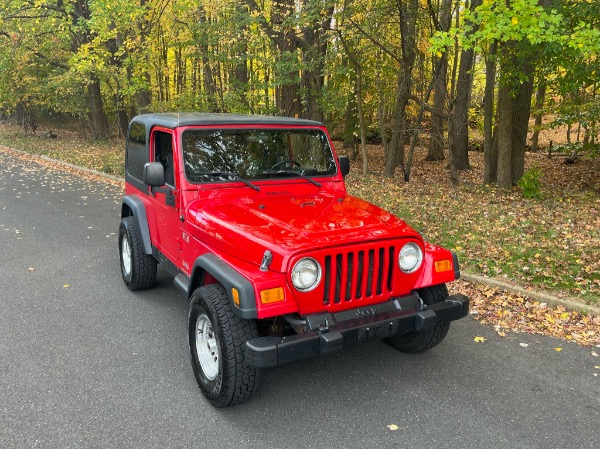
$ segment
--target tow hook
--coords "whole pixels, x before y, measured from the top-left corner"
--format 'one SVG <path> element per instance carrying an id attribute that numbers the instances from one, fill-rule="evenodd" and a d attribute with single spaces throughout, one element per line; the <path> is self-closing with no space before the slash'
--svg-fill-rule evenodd
<path id="1" fill-rule="evenodd" d="M 317 332 L 321 333 L 325 333 L 329 332 L 329 323 L 327 318 L 324 318 L 324 322 L 319 324 L 316 330 Z"/>

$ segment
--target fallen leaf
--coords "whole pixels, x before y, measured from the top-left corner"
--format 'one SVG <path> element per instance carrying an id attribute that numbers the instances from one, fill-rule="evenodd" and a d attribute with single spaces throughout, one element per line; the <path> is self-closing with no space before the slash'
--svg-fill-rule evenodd
<path id="1" fill-rule="evenodd" d="M 394 431 L 398 430 L 400 428 L 397 425 L 393 424 L 387 426 L 389 430 Z"/>
<path id="2" fill-rule="evenodd" d="M 32 272 L 36 269 L 33 267 L 29 267 L 28 270 L 30 272 Z"/>
<path id="3" fill-rule="evenodd" d="M 594 351 L 591 352 L 591 353 L 594 357 L 598 357 L 598 354 Z"/>
<path id="4" fill-rule="evenodd" d="M 519 343 L 520 346 L 525 348 L 529 346 L 529 344 L 525 343 Z"/>
<path id="5" fill-rule="evenodd" d="M 524 295 L 511 293 L 488 286 L 479 286 L 462 281 L 458 281 L 455 288 L 470 297 L 473 302 L 473 308 L 477 313 L 472 315 L 475 320 L 492 326 L 496 332 L 512 333 L 519 332 L 548 335 L 578 344 L 582 346 L 593 346 L 600 343 L 600 319 L 596 324 L 593 320 L 594 317 L 574 311 L 568 311 L 562 306 L 552 307 L 547 304 L 534 301 Z M 597 348 L 596 352 L 600 353 Z"/>
<path id="6" fill-rule="evenodd" d="M 481 343 L 486 341 L 486 339 L 485 338 L 480 336 L 476 336 L 474 339 L 475 342 Z"/>
<path id="7" fill-rule="evenodd" d="M 557 347 L 553 349 L 556 349 L 554 350 L 558 352 L 562 351 L 562 348 L 561 347 Z"/>
<path id="8" fill-rule="evenodd" d="M 63 288 L 68 288 L 69 286 L 69 284 L 65 284 L 64 283 Z"/>

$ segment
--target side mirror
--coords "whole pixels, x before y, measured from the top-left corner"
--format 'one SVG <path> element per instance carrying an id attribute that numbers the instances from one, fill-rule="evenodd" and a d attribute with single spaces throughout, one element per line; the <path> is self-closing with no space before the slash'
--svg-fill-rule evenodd
<path id="1" fill-rule="evenodd" d="M 165 185 L 165 177 L 164 168 L 162 164 L 158 162 L 149 162 L 144 165 L 143 176 L 143 182 L 148 185 L 152 187 L 157 187 Z"/>
<path id="2" fill-rule="evenodd" d="M 350 162 L 348 157 L 346 156 L 339 156 L 338 160 L 343 177 L 345 177 L 349 174 L 350 170 Z"/>

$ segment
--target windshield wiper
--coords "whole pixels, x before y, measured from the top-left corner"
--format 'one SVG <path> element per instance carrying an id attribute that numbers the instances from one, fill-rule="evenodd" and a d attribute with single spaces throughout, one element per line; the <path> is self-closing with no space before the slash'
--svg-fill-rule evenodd
<path id="1" fill-rule="evenodd" d="M 313 179 L 297 171 L 291 170 L 266 170 L 261 173 L 264 175 L 294 175 L 302 178 L 308 181 L 318 187 L 321 187 L 321 183 L 320 183 Z"/>
<path id="2" fill-rule="evenodd" d="M 197 174 L 202 175 L 207 175 L 213 177 L 222 177 L 227 176 L 232 177 L 236 180 L 242 182 L 256 191 L 260 191 L 259 187 L 244 179 L 236 172 L 216 171 L 212 171 L 210 172 L 202 172 Z"/>

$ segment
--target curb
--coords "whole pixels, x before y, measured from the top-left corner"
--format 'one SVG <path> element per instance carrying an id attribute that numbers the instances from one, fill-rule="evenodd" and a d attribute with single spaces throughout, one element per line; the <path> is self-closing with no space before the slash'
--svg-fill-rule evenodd
<path id="1" fill-rule="evenodd" d="M 124 182 L 124 178 L 119 177 L 105 173 L 92 169 L 87 168 L 78 166 L 51 158 L 44 155 L 40 155 L 39 157 L 44 160 L 56 164 L 63 165 L 69 168 L 85 172 L 117 182 Z"/>
<path id="2" fill-rule="evenodd" d="M 87 173 L 113 181 L 122 183 L 124 182 L 124 178 L 112 175 L 92 169 L 75 165 L 64 161 L 59 160 L 43 155 L 39 155 L 23 151 L 0 145 L 0 150 L 9 153 L 15 153 L 24 156 L 42 160 L 48 162 L 68 168 L 82 172 Z"/>
<path id="3" fill-rule="evenodd" d="M 465 273 L 461 273 L 461 279 L 474 284 L 482 284 L 501 289 L 506 291 L 524 296 L 541 303 L 546 303 L 555 306 L 562 306 L 568 310 L 582 312 L 595 315 L 600 316 L 600 307 L 578 302 L 572 299 L 566 298 L 560 298 L 544 292 L 539 292 L 529 291 L 519 286 L 487 277 Z"/>
<path id="4" fill-rule="evenodd" d="M 568 310 L 582 312 L 595 315 L 600 317 L 600 306 L 596 306 L 578 302 L 572 299 L 564 298 L 559 298 L 548 293 L 529 291 L 521 287 L 509 283 L 486 277 L 462 272 L 461 279 L 474 284 L 481 284 L 486 285 L 524 296 L 541 303 L 546 303 L 555 306 L 561 306 Z M 0 150 L 6 150 L 25 156 L 36 158 L 72 169 L 114 181 L 124 183 L 124 178 L 119 177 L 107 174 L 99 171 L 78 166 L 42 155 L 37 155 L 14 149 L 0 145 Z"/>

